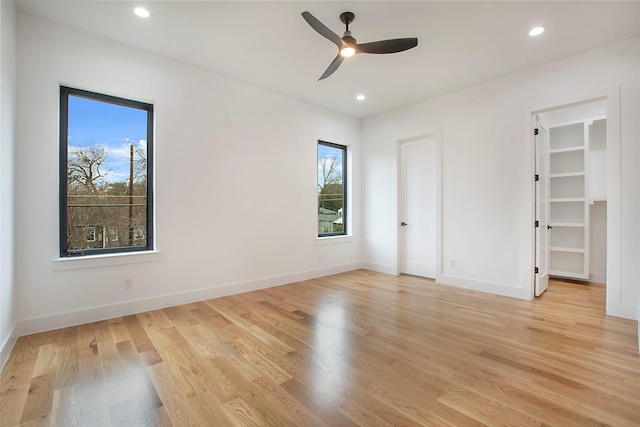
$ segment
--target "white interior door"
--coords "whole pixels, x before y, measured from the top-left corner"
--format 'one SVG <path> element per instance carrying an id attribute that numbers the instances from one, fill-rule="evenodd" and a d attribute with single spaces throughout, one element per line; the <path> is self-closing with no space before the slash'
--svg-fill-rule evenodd
<path id="1" fill-rule="evenodd" d="M 399 272 L 424 277 L 435 278 L 436 272 L 436 147 L 435 137 L 424 140 L 401 143 L 400 148 L 399 213 L 400 224 L 399 229 Z"/>
<path id="2" fill-rule="evenodd" d="M 535 266 L 537 269 L 535 276 L 535 295 L 539 296 L 548 288 L 549 274 L 549 230 L 550 226 L 549 221 L 550 214 L 549 195 L 549 136 L 547 127 L 543 124 L 538 116 L 536 116 L 536 126 L 537 134 L 534 136 L 536 153 L 535 160 L 535 168 L 537 177 L 536 186 L 535 217 L 537 222 L 536 233 L 536 255 Z"/>

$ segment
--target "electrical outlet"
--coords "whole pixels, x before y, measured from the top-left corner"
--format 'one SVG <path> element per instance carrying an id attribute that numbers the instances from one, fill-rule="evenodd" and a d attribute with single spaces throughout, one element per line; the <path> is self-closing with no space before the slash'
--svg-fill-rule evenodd
<path id="1" fill-rule="evenodd" d="M 456 263 L 455 259 L 449 259 L 449 266 L 450 268 L 454 268 L 456 267 Z"/>
<path id="2" fill-rule="evenodd" d="M 318 261 L 322 261 L 323 257 L 322 254 L 318 254 Z"/>
<path id="3" fill-rule="evenodd" d="M 132 289 L 134 285 L 134 279 L 132 278 L 125 278 L 124 283 L 124 289 Z"/>

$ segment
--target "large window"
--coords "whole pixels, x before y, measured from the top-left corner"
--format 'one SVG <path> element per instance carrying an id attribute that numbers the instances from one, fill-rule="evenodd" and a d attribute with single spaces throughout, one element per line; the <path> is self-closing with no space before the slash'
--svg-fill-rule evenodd
<path id="1" fill-rule="evenodd" d="M 318 141 L 318 158 L 317 169 L 318 177 L 317 181 L 318 191 L 318 237 L 347 234 L 346 192 L 347 188 L 346 178 L 347 174 L 347 151 L 345 146 L 322 141 Z"/>
<path id="2" fill-rule="evenodd" d="M 60 255 L 64 257 L 106 253 L 148 250 L 153 249 L 153 190 L 152 186 L 153 144 L 153 105 L 67 87 L 60 87 Z"/>

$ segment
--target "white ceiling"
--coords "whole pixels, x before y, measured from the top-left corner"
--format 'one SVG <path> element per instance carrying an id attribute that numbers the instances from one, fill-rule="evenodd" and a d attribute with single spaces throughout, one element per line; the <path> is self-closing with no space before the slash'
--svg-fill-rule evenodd
<path id="1" fill-rule="evenodd" d="M 268 89 L 352 116 L 362 118 L 399 108 L 419 101 L 605 45 L 640 34 L 640 1 L 613 2 L 499 1 L 466 2 L 396 1 L 257 1 L 96 1 L 16 0 L 16 6 L 19 11 L 35 15 Z M 410 51 L 387 55 L 360 54 L 343 62 L 340 68 L 326 80 L 317 80 L 338 52 L 335 45 L 317 34 L 301 17 L 302 11 L 309 11 L 341 37 L 345 27 L 339 20 L 340 12 L 351 11 L 357 16 L 350 29 L 359 43 L 391 38 L 418 37 L 419 45 Z M 147 19 L 139 18 L 131 12 L 138 5 L 147 6 L 152 16 Z M 527 35 L 529 28 L 542 24 L 548 31 L 534 39 Z M 361 92 L 368 96 L 364 102 L 355 101 L 355 96 Z"/>

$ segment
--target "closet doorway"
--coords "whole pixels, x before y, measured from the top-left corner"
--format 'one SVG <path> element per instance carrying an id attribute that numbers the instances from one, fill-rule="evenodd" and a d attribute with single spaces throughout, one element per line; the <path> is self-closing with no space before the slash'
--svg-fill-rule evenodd
<path id="1" fill-rule="evenodd" d="M 599 100 L 537 112 L 534 117 L 535 170 L 535 203 L 536 209 L 535 258 L 536 266 L 535 295 L 539 297 L 544 292 L 549 277 L 605 284 L 607 276 L 607 100 Z"/>

